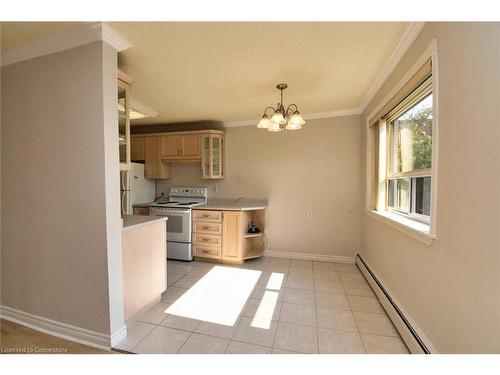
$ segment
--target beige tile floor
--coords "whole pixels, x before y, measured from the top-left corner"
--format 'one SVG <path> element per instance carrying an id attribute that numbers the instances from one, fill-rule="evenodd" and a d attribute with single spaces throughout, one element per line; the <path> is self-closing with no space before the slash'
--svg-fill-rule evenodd
<path id="1" fill-rule="evenodd" d="M 200 261 L 188 262 L 167 261 L 168 289 L 162 296 L 162 301 L 141 317 L 138 321 L 128 328 L 128 337 L 116 347 L 136 353 L 245 353 L 249 354 L 322 353 L 409 353 L 407 348 L 368 284 L 356 266 L 337 263 L 262 257 L 248 262 L 236 268 L 262 271 L 250 296 L 233 326 L 224 325 L 168 314 L 164 311 L 213 269 L 217 265 Z M 257 315 L 269 281 L 273 274 L 284 275 L 279 290 L 274 287 L 275 297 L 267 320 Z M 223 290 L 227 285 L 214 285 Z"/>

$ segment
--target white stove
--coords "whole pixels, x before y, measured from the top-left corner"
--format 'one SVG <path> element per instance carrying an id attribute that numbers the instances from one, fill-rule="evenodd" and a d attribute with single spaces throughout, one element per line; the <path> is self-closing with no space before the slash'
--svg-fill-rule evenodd
<path id="1" fill-rule="evenodd" d="M 171 187 L 169 190 L 169 197 L 165 200 L 160 200 L 150 205 L 150 207 L 184 208 L 191 208 L 195 206 L 204 204 L 207 202 L 208 192 L 208 188 L 204 187 Z"/>
<path id="2" fill-rule="evenodd" d="M 168 199 L 164 200 L 160 200 L 150 205 L 150 214 L 155 215 L 168 217 L 167 226 L 167 258 L 172 259 L 185 260 L 189 261 L 193 259 L 192 254 L 192 219 L 191 210 L 192 208 L 206 203 L 208 198 L 208 188 L 204 187 L 170 187 Z"/>

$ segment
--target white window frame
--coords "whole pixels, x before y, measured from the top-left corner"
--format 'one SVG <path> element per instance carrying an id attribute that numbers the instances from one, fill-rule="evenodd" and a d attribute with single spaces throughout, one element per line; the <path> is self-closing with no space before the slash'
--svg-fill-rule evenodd
<path id="1" fill-rule="evenodd" d="M 438 125 L 439 113 L 439 102 L 438 50 L 435 38 L 429 44 L 424 52 L 394 88 L 370 114 L 366 119 L 367 128 L 366 181 L 365 211 L 367 215 L 385 223 L 402 232 L 430 246 L 437 237 L 436 225 L 437 221 L 438 165 L 438 141 L 439 129 Z M 413 215 L 403 214 L 387 209 L 387 149 L 386 132 L 390 130 L 388 124 L 383 120 L 379 121 L 378 127 L 369 126 L 374 117 L 402 88 L 410 79 L 430 58 L 432 63 L 433 97 L 432 142 L 432 168 L 423 172 L 422 176 L 431 176 L 430 219 L 423 215 Z M 377 148 L 375 144 L 377 136 L 374 132 L 379 131 L 378 138 L 378 160 L 375 161 Z M 378 168 L 378 176 L 374 175 Z M 411 195 L 409 199 L 414 199 Z"/>
<path id="2" fill-rule="evenodd" d="M 392 130 L 391 126 L 394 126 L 394 122 L 398 119 L 395 115 L 387 120 L 389 132 L 388 136 L 388 148 L 386 157 L 387 162 L 391 167 L 388 168 L 386 178 L 386 201 L 385 210 L 394 212 L 425 223 L 430 224 L 430 216 L 418 214 L 414 211 L 416 204 L 416 178 L 427 177 L 431 177 L 431 186 L 432 184 L 432 168 L 418 170 L 414 170 L 409 172 L 397 172 L 399 173 L 390 172 L 394 164 L 392 149 L 394 140 L 392 136 Z M 389 180 L 408 179 L 410 186 L 409 202 L 410 206 L 408 212 L 389 205 Z M 429 95 L 434 95 L 433 88 L 432 86 L 427 91 L 422 93 L 421 99 L 423 99 Z M 412 106 L 405 108 L 404 112 L 413 107 Z"/>

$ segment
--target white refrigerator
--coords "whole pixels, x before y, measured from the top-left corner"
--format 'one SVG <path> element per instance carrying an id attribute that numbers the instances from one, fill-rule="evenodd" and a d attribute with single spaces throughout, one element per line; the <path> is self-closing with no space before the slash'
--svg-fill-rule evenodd
<path id="1" fill-rule="evenodd" d="M 131 163 L 131 167 L 129 171 L 120 171 L 120 178 L 121 212 L 122 215 L 133 215 L 133 204 L 138 203 L 153 202 L 155 198 L 155 180 L 146 179 L 144 173 L 144 164 L 138 163 Z"/>

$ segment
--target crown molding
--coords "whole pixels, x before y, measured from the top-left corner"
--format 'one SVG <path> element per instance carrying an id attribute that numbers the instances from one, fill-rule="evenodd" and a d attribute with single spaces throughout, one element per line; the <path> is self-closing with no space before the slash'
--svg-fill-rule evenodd
<path id="1" fill-rule="evenodd" d="M 8 50 L 2 54 L 1 65 L 4 66 L 35 58 L 69 49 L 97 41 L 103 41 L 119 52 L 129 48 L 133 45 L 125 38 L 115 30 L 105 23 L 99 22 L 84 27 L 72 29 L 56 35 L 33 41 L 17 47 Z"/>
<path id="2" fill-rule="evenodd" d="M 130 103 L 130 107 L 135 110 L 142 113 L 148 117 L 155 117 L 160 113 L 151 108 L 132 98 L 131 97 Z"/>
<path id="3" fill-rule="evenodd" d="M 362 110 L 359 108 L 352 108 L 350 109 L 338 110 L 336 111 L 320 112 L 305 114 L 303 114 L 303 118 L 306 120 L 320 119 L 327 118 L 339 117 L 357 115 L 361 114 Z M 223 126 L 227 128 L 231 127 L 235 127 L 256 126 L 260 120 L 260 118 L 258 119 L 246 120 L 230 122 L 225 122 Z"/>
<path id="4" fill-rule="evenodd" d="M 101 40 L 105 42 L 115 49 L 118 53 L 132 47 L 132 43 L 122 35 L 106 23 L 100 23 L 101 29 Z"/>
<path id="5" fill-rule="evenodd" d="M 363 112 L 396 67 L 397 65 L 413 43 L 425 26 L 426 22 L 410 22 L 409 26 L 406 29 L 391 55 L 379 74 L 374 81 L 365 95 L 360 105 L 361 112 Z"/>
<path id="6" fill-rule="evenodd" d="M 357 115 L 362 113 L 361 109 L 359 108 L 351 108 L 349 109 L 339 110 L 335 111 L 321 112 L 305 114 L 304 113 L 303 118 L 306 120 L 318 119 L 335 117 L 339 117 Z"/>

